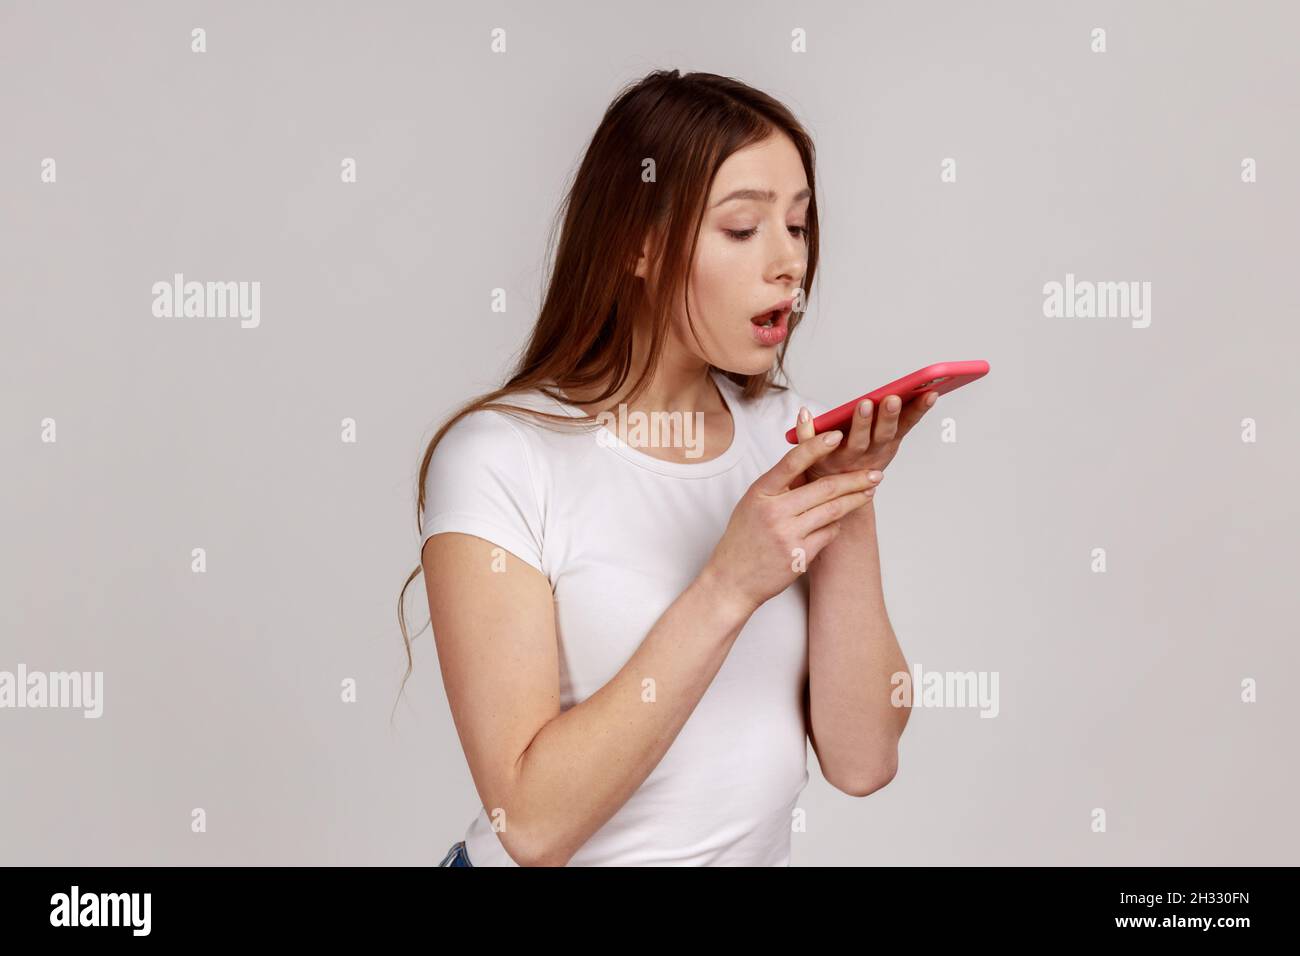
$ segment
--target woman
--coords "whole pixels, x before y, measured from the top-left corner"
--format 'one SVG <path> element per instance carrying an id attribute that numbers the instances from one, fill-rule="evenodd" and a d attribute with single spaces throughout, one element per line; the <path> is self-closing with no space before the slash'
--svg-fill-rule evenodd
<path id="1" fill-rule="evenodd" d="M 921 401 L 857 414 L 848 434 L 812 435 L 807 399 L 774 382 L 815 272 L 818 239 L 812 142 L 781 103 L 730 78 L 658 71 L 620 93 L 602 119 L 569 192 L 552 276 L 527 349 L 506 385 L 462 407 L 435 435 L 420 467 L 419 502 L 421 569 L 448 702 L 483 808 L 440 865 L 788 865 L 797 798 L 808 780 L 805 748 L 810 740 L 827 781 L 847 793 L 866 796 L 892 779 L 908 709 L 890 706 L 891 675 L 908 669 L 883 607 L 872 498 L 884 468 L 928 405 Z M 684 426 L 647 440 L 640 424 L 659 412 Z M 801 442 L 792 448 L 783 435 L 797 420 Z"/>

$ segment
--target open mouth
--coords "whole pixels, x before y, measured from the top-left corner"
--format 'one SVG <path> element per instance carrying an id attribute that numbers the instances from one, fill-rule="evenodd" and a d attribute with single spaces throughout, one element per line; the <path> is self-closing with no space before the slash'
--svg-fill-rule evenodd
<path id="1" fill-rule="evenodd" d="M 772 310 L 770 312 L 751 318 L 751 322 L 755 325 L 764 328 L 772 328 L 782 323 L 787 313 L 781 310 Z"/>

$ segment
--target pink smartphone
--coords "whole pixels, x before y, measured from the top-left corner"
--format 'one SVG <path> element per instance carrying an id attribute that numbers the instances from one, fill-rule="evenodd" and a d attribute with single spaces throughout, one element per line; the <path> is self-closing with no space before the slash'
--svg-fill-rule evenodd
<path id="1" fill-rule="evenodd" d="M 943 394 L 983 377 L 989 370 L 989 362 L 981 360 L 933 363 L 814 418 L 813 423 L 816 434 L 841 429 L 847 436 L 854 410 L 864 400 L 871 399 L 875 407 L 888 395 L 898 395 L 905 404 L 910 400 L 931 391 Z M 796 428 L 792 427 L 785 435 L 789 444 L 798 444 Z"/>

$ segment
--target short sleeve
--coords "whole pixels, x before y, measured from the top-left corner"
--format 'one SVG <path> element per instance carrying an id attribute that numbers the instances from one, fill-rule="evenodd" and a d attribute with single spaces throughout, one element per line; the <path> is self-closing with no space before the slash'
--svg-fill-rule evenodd
<path id="1" fill-rule="evenodd" d="M 542 527 L 537 490 L 525 438 L 503 413 L 481 408 L 465 416 L 448 429 L 434 450 L 425 479 L 425 498 L 421 525 L 420 552 L 430 536 L 443 532 L 459 532 L 479 536 L 505 549 L 542 572 Z"/>

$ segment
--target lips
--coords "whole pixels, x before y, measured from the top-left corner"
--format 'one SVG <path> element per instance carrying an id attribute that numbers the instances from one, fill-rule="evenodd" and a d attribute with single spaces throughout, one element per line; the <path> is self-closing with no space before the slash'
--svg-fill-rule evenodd
<path id="1" fill-rule="evenodd" d="M 765 310 L 751 318 L 751 323 L 757 326 L 774 326 L 782 324 L 788 316 L 791 307 L 794 301 L 793 296 L 772 304 Z"/>
<path id="2" fill-rule="evenodd" d="M 790 312 L 774 312 L 764 316 L 754 317 L 751 328 L 753 339 L 756 344 L 765 347 L 774 347 L 780 345 L 787 337 L 789 330 L 788 319 Z M 770 324 L 764 324 L 761 319 L 768 319 Z"/>

